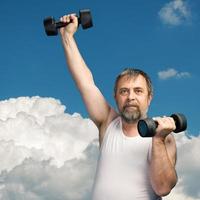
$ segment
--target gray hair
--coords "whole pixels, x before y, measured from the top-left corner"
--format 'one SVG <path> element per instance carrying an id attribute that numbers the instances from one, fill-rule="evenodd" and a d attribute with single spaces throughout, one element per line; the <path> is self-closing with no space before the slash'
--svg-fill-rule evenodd
<path id="1" fill-rule="evenodd" d="M 115 96 L 117 91 L 117 86 L 120 79 L 125 76 L 128 76 L 128 78 L 137 77 L 138 75 L 142 75 L 145 79 L 147 84 L 148 94 L 149 96 L 153 96 L 153 89 L 152 82 L 149 76 L 143 71 L 139 69 L 133 68 L 125 68 L 117 77 L 115 81 L 114 92 Z"/>

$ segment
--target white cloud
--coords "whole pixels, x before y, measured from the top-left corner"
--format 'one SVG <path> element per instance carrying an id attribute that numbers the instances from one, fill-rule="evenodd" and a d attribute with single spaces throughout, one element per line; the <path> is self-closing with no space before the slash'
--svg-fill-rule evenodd
<path id="1" fill-rule="evenodd" d="M 6 200 L 10 200 L 14 199 L 19 200 L 23 199 L 34 200 L 56 200 L 60 199 L 81 200 L 88 199 L 91 189 L 93 178 L 95 171 L 95 165 L 98 155 L 98 146 L 96 140 L 98 136 L 98 132 L 96 127 L 91 120 L 82 118 L 78 113 L 71 115 L 64 112 L 65 108 L 59 101 L 52 98 L 28 97 L 21 97 L 0 102 L 0 155 L 1 159 L 0 172 L 0 199 Z"/>
<path id="2" fill-rule="evenodd" d="M 191 77 L 191 74 L 188 72 L 181 72 L 177 73 L 176 77 L 179 78 L 187 78 Z"/>
<path id="3" fill-rule="evenodd" d="M 98 153 L 97 130 L 93 123 L 88 119 L 84 119 L 78 114 L 70 115 L 64 112 L 65 108 L 59 101 L 52 98 L 29 97 L 20 97 L 22 98 L 12 99 L 5 101 L 0 101 L 0 155 L 1 159 L 0 172 L 0 199 L 5 200 L 20 200 L 24 199 L 33 200 L 90 200 L 91 189 L 94 177 Z M 165 197 L 164 200 L 174 199 L 189 200 L 195 200 L 200 199 L 199 188 L 200 182 L 200 161 L 198 158 L 200 142 L 200 137 L 187 138 L 182 132 L 176 135 L 178 151 L 178 157 L 177 168 L 179 179 L 178 183 L 169 196 Z"/>
<path id="4" fill-rule="evenodd" d="M 16 99 L 12 99 L 0 102 L 0 110 L 2 111 L 0 115 L 0 137 L 3 145 L 1 154 L 5 153 L 13 148 L 13 151 L 16 155 L 18 153 L 25 158 L 40 154 L 39 158 L 42 159 L 53 157 L 51 162 L 58 166 L 62 165 L 65 161 L 75 157 L 87 147 L 88 143 L 97 137 L 96 128 L 89 119 L 84 119 L 78 114 L 70 115 L 64 112 L 65 108 L 59 101 L 52 98 L 46 98 L 34 97 L 30 98 L 26 97 L 21 97 Z M 4 163 L 4 165 L 0 164 L 0 170 L 11 168 L 14 167 L 8 162 L 13 162 L 13 157 L 15 161 L 22 158 L 11 153 L 9 156 L 13 156 Z M 85 134 L 85 130 L 89 130 L 88 134 Z"/>
<path id="5" fill-rule="evenodd" d="M 164 24 L 166 24 L 174 26 L 180 25 L 184 23 L 189 21 L 191 16 L 191 13 L 188 4 L 183 0 L 174 0 L 164 5 L 159 12 L 159 16 L 161 20 Z"/>
<path id="6" fill-rule="evenodd" d="M 188 72 L 179 72 L 176 70 L 172 68 L 167 69 L 162 71 L 159 71 L 158 74 L 159 79 L 164 80 L 166 80 L 170 78 L 175 78 L 179 79 L 183 78 L 187 78 L 191 77 L 191 74 Z"/>
<path id="7" fill-rule="evenodd" d="M 49 161 L 38 161 L 32 158 L 26 159 L 19 165 L 14 168 L 9 172 L 4 172 L 2 176 L 5 181 L 2 185 L 2 187 L 0 190 L 0 194 L 3 200 L 10 200 L 14 199 L 19 200 L 23 199 L 34 200 L 90 200 L 90 195 L 91 189 L 94 177 L 96 162 L 96 158 L 98 154 L 97 142 L 93 141 L 89 145 L 82 153 L 82 157 L 72 159 L 67 161 L 59 168 L 54 165 L 51 165 Z"/>
<path id="8" fill-rule="evenodd" d="M 176 76 L 177 72 L 175 69 L 169 68 L 171 69 L 166 69 L 168 70 L 158 72 L 158 74 L 159 78 L 164 80 L 165 79 L 166 79 Z"/>
<path id="9" fill-rule="evenodd" d="M 200 192 L 199 188 L 200 182 L 200 161 L 199 157 L 200 147 L 200 136 L 196 137 L 186 137 L 186 135 L 180 133 L 175 136 L 177 144 L 178 153 L 177 166 L 177 172 L 179 179 L 178 183 L 169 196 L 167 196 L 164 200 L 178 199 L 185 200 L 196 200 L 200 199 Z"/>

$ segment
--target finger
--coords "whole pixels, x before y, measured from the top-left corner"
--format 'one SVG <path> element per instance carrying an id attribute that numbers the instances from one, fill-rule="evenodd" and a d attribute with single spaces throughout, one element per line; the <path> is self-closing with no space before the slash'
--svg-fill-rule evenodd
<path id="1" fill-rule="evenodd" d="M 173 118 L 169 117 L 164 117 L 163 116 L 162 121 L 166 123 L 171 124 L 172 124 L 173 126 L 174 122 Z"/>
<path id="2" fill-rule="evenodd" d="M 78 18 L 76 14 L 75 13 L 70 15 L 70 20 L 72 23 L 76 23 L 78 20 Z"/>
<path id="3" fill-rule="evenodd" d="M 162 118 L 160 117 L 154 117 L 152 118 L 155 122 L 156 121 L 160 119 Z"/>
<path id="4" fill-rule="evenodd" d="M 75 19 L 77 17 L 76 13 L 73 13 L 69 15 L 70 19 Z"/>
<path id="5" fill-rule="evenodd" d="M 175 123 L 173 119 L 174 118 L 168 117 L 164 117 L 160 119 L 159 122 L 158 122 L 161 127 L 172 131 L 175 130 L 176 126 L 175 127 Z"/>
<path id="6" fill-rule="evenodd" d="M 171 117 L 169 117 L 169 119 L 173 127 L 173 130 L 177 129 L 176 128 L 176 124 L 173 118 Z"/>
<path id="7" fill-rule="evenodd" d="M 166 125 L 169 123 L 169 119 L 168 121 L 167 117 L 154 117 L 153 120 L 157 122 L 159 127 L 163 127 L 163 128 L 169 125 Z"/>
<path id="8" fill-rule="evenodd" d="M 65 22 L 69 23 L 70 21 L 70 15 L 67 15 L 65 18 L 66 21 Z"/>
<path id="9" fill-rule="evenodd" d="M 65 15 L 61 17 L 60 20 L 61 21 L 65 23 L 71 22 L 70 21 L 70 15 Z"/>
<path id="10" fill-rule="evenodd" d="M 159 124 L 162 123 L 162 117 L 158 117 L 160 116 L 156 117 L 151 118 Z"/>

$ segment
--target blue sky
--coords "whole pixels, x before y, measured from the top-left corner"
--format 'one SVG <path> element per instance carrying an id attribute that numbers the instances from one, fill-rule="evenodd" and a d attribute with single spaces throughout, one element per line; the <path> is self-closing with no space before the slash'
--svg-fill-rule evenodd
<path id="1" fill-rule="evenodd" d="M 62 0 L 58 1 L 24 0 L 19 1 L 3 0 L 0 4 L 1 31 L 0 44 L 1 55 L 0 64 L 0 100 L 4 100 L 22 96 L 30 96 L 53 97 L 60 100 L 66 107 L 66 112 L 72 113 L 77 112 L 87 117 L 86 111 L 81 98 L 66 68 L 66 63 L 62 47 L 59 36 L 55 37 L 47 37 L 44 32 L 43 25 L 43 19 L 47 16 L 53 16 L 57 19 L 66 13 L 77 12 L 83 8 L 90 8 L 93 16 L 94 28 L 82 31 L 81 27 L 76 34 L 76 39 L 81 52 L 85 60 L 92 72 L 96 83 L 109 102 L 114 106 L 113 93 L 113 86 L 115 78 L 120 71 L 126 67 L 132 66 L 143 69 L 151 76 L 154 85 L 155 95 L 149 113 L 150 116 L 168 115 L 175 112 L 182 112 L 188 117 L 188 130 L 190 134 L 198 135 L 200 131 L 199 120 L 200 78 L 199 80 L 200 72 L 199 65 L 200 39 L 199 35 L 200 29 L 200 18 L 199 14 L 200 4 L 198 0 L 190 0 L 186 1 L 180 0 L 161 0 L 153 1 L 141 0 L 107 1 L 103 0 L 99 1 L 66 1 Z"/>

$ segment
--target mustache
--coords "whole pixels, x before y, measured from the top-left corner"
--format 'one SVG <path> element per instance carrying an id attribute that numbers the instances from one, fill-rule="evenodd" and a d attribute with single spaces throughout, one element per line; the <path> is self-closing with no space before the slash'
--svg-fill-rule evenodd
<path id="1" fill-rule="evenodd" d="M 135 104 L 131 103 L 133 104 L 128 103 L 124 105 L 123 108 L 132 107 L 138 107 L 138 104 L 133 103 Z"/>

